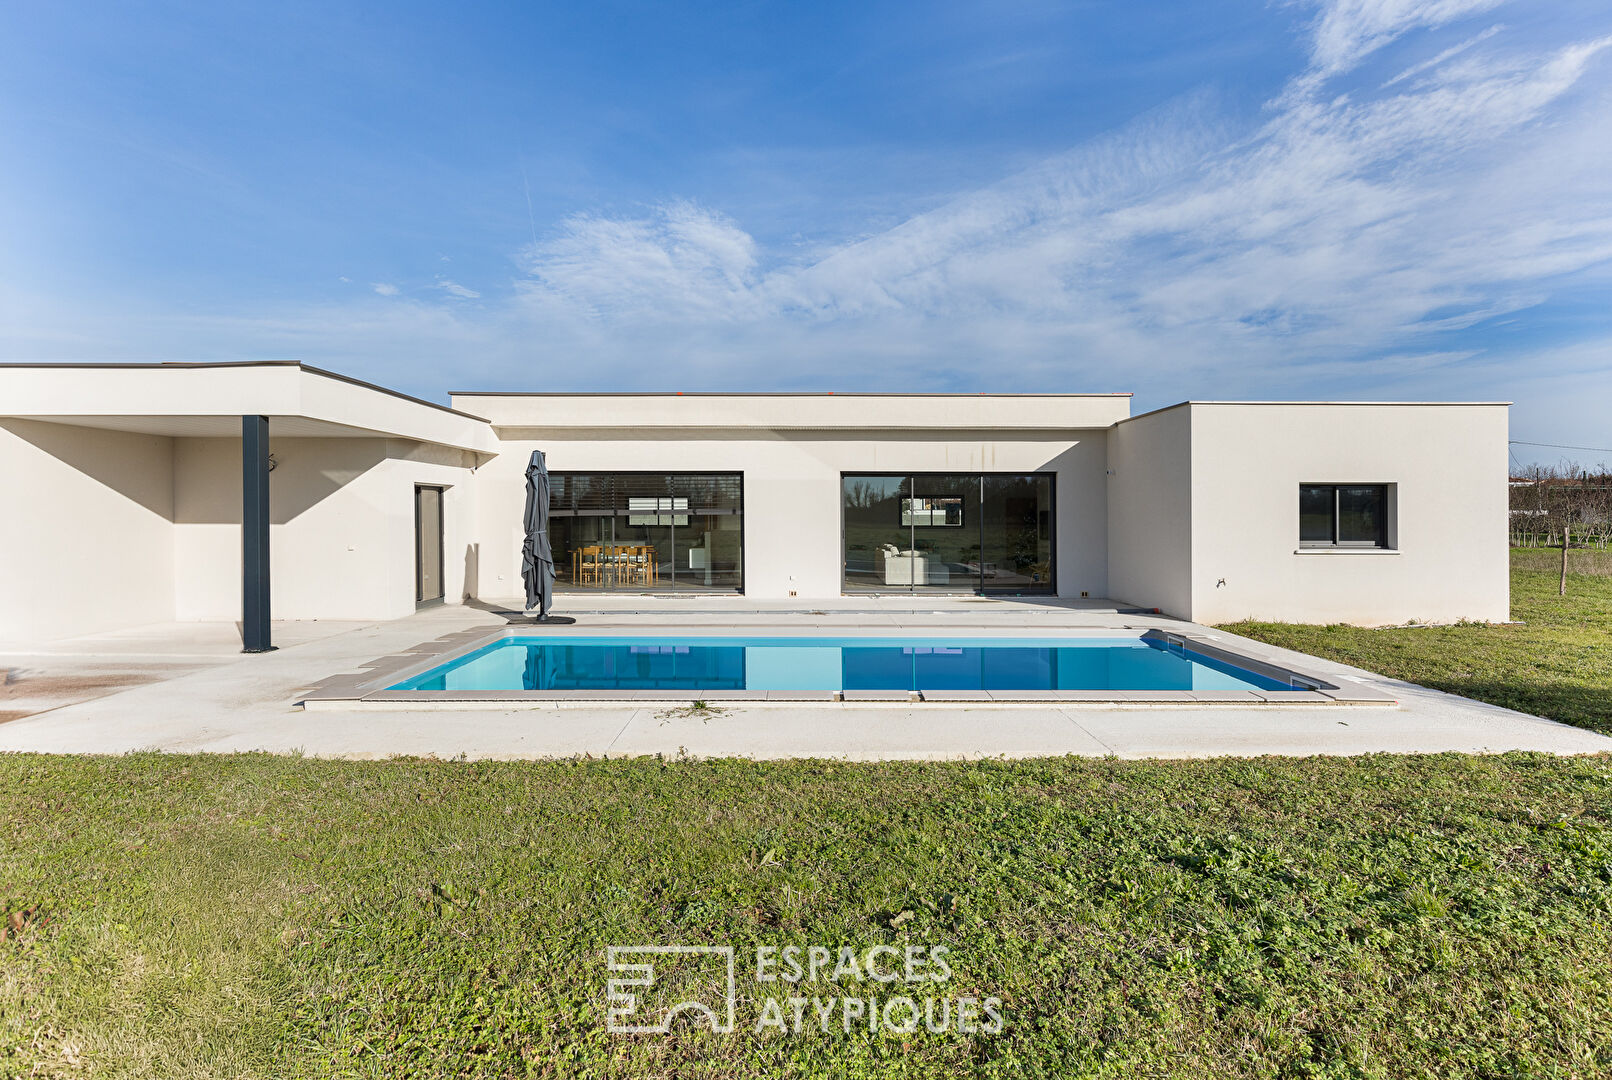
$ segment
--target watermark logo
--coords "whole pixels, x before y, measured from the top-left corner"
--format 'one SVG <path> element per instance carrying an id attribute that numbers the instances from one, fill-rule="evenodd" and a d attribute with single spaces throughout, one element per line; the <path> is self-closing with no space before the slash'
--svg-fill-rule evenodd
<path id="1" fill-rule="evenodd" d="M 696 1022 L 705 1022 L 714 1033 L 730 1033 L 734 1030 L 737 993 L 735 950 L 730 946 L 695 946 L 655 945 L 647 946 L 612 946 L 607 949 L 608 971 L 628 977 L 612 977 L 607 984 L 607 1028 L 614 1034 L 668 1034 L 679 1015 L 686 1014 Z M 642 1022 L 657 1016 L 655 1023 Z"/>
<path id="2" fill-rule="evenodd" d="M 852 946 L 760 946 L 742 958 L 748 969 L 741 973 L 738 954 L 732 946 L 613 946 L 608 948 L 607 1027 L 614 1034 L 668 1034 L 679 1017 L 723 1035 L 739 1029 L 740 975 L 754 984 L 742 1026 L 758 1035 L 769 1030 L 794 1035 L 810 1029 L 908 1034 L 923 1030 L 936 1034 L 996 1035 L 1005 1028 L 1002 998 L 949 992 L 953 972 L 947 946 L 879 944 L 862 950 Z"/>

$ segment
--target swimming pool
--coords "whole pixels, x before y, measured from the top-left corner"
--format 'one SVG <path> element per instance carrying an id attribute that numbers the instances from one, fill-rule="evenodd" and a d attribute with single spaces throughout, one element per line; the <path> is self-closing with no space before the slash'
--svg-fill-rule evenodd
<path id="1" fill-rule="evenodd" d="M 506 636 L 388 687 L 394 691 L 562 691 L 566 690 L 693 691 L 1189 690 L 1299 690 L 1303 687 L 1205 655 L 1161 637 L 1050 638 L 682 637 L 540 637 Z"/>

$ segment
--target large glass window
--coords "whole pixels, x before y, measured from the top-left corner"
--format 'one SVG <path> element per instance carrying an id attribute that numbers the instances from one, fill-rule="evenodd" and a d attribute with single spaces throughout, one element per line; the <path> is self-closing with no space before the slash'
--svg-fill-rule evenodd
<path id="1" fill-rule="evenodd" d="M 982 535 L 984 587 L 1014 592 L 1046 592 L 1052 588 L 1052 477 L 1044 475 L 1026 476 L 987 476 L 983 478 Z"/>
<path id="2" fill-rule="evenodd" d="M 917 475 L 911 479 L 915 512 L 902 516 L 911 522 L 912 549 L 916 552 L 911 565 L 912 588 L 925 591 L 973 591 L 979 588 L 979 564 L 983 518 L 979 511 L 980 477 L 965 475 Z"/>
<path id="3" fill-rule="evenodd" d="M 843 512 L 844 577 L 847 590 L 876 591 L 893 588 L 910 588 L 913 582 L 913 560 L 901 557 L 901 552 L 912 548 L 912 526 L 901 522 L 912 499 L 911 478 L 903 476 L 869 476 L 843 477 Z"/>
<path id="4" fill-rule="evenodd" d="M 948 474 L 883 475 L 845 474 L 842 479 L 844 588 L 851 592 L 919 591 L 1045 593 L 1053 592 L 1053 480 L 1050 475 Z"/>
<path id="5" fill-rule="evenodd" d="M 1323 484 L 1305 484 L 1300 486 L 1299 526 L 1301 547 L 1388 547 L 1389 487 L 1381 484 L 1351 485 Z"/>
<path id="6" fill-rule="evenodd" d="M 570 589 L 621 589 L 633 591 L 739 591 L 743 585 L 742 481 L 739 474 L 631 473 L 558 473 L 551 474 L 550 532 L 558 586 Z"/>

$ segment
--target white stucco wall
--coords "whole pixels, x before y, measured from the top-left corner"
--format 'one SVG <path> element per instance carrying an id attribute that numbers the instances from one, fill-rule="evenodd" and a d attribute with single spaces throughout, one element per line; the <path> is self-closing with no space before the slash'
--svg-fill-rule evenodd
<path id="1" fill-rule="evenodd" d="M 270 447 L 277 464 L 270 477 L 271 612 L 275 619 L 376 619 L 401 617 L 414 611 L 414 545 L 413 490 L 416 483 L 444 486 L 445 596 L 455 602 L 463 596 L 464 551 L 472 518 L 473 496 L 464 481 L 471 475 L 461 452 L 398 440 L 358 438 L 272 438 Z M 237 619 L 241 608 L 241 486 L 239 441 L 224 439 L 175 439 L 175 562 L 183 570 L 176 578 L 175 613 L 179 620 Z"/>
<path id="2" fill-rule="evenodd" d="M 1107 535 L 1104 485 L 1105 431 L 889 431 L 881 433 L 825 430 L 679 430 L 565 429 L 549 432 L 524 427 L 503 430 L 500 456 L 478 470 L 475 485 L 480 507 L 479 597 L 505 600 L 520 592 L 519 562 L 524 471 L 532 449 L 545 450 L 550 471 L 596 471 L 741 472 L 744 479 L 745 594 L 757 598 L 829 598 L 842 593 L 841 476 L 843 472 L 1055 472 L 1057 585 L 1062 596 L 1107 594 Z"/>
<path id="3" fill-rule="evenodd" d="M 1508 618 L 1506 407 L 1502 405 L 1191 403 L 1128 420 L 1125 395 L 460 395 L 456 413 L 292 364 L 88 368 L 0 367 L 0 478 L 8 503 L 0 517 L 0 640 L 27 642 L 175 619 L 240 618 L 240 412 L 271 415 L 272 614 L 278 619 L 390 619 L 414 610 L 414 485 L 444 487 L 444 595 L 506 601 L 518 596 L 524 469 L 531 449 L 545 449 L 553 471 L 739 472 L 744 478 L 745 592 L 754 598 L 828 598 L 842 594 L 841 478 L 843 473 L 1054 473 L 1058 594 L 1104 597 L 1210 623 L 1246 618 L 1371 623 Z M 1304 482 L 1392 484 L 1394 510 L 1392 551 L 1311 551 L 1298 546 L 1298 488 Z"/>
<path id="4" fill-rule="evenodd" d="M 164 437 L 33 421 L 0 419 L 0 486 L 6 505 L 0 513 L 0 640 L 21 644 L 172 619 L 174 583 L 172 532 L 172 440 Z"/>
<path id="5" fill-rule="evenodd" d="M 1376 624 L 1467 619 L 1501 622 L 1509 617 L 1507 407 L 1493 404 L 1195 404 L 1172 411 L 1190 413 L 1192 448 L 1192 619 L 1209 624 L 1251 618 L 1280 621 Z M 1298 542 L 1298 490 L 1301 483 L 1377 483 L 1394 485 L 1391 550 L 1302 550 Z"/>
<path id="6" fill-rule="evenodd" d="M 0 642 L 25 643 L 169 621 L 239 620 L 241 608 L 240 441 L 220 438 L 175 438 L 28 420 L 0 419 L 0 475 L 10 508 L 0 522 Z M 271 606 L 274 619 L 385 619 L 405 616 L 415 610 L 413 491 L 417 483 L 444 487 L 444 584 L 448 603 L 463 598 L 467 553 L 475 550 L 474 490 L 468 483 L 474 458 L 458 450 L 384 438 L 270 438 L 277 466 L 271 476 Z"/>
<path id="7" fill-rule="evenodd" d="M 277 467 L 271 478 L 272 615 L 277 619 L 381 619 L 406 615 L 414 609 L 413 485 L 444 486 L 445 588 L 450 603 L 463 597 L 464 551 L 473 548 L 473 492 L 465 483 L 476 463 L 498 452 L 491 427 L 477 418 L 289 361 L 234 364 L 0 364 L 0 487 L 9 502 L 0 516 L 0 639 L 40 640 L 178 619 L 239 620 L 241 605 L 240 416 L 268 415 Z"/>
<path id="8" fill-rule="evenodd" d="M 1124 603 L 1187 618 L 1192 610 L 1192 492 L 1193 488 L 1192 415 L 1186 407 L 1150 413 L 1118 424 L 1108 433 L 1108 536 L 1110 597 Z"/>

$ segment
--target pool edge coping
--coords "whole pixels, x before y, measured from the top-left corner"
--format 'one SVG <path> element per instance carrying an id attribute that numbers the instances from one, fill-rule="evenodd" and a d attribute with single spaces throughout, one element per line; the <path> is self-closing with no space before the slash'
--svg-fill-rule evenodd
<path id="1" fill-rule="evenodd" d="M 1335 707 L 1340 706 L 1398 707 L 1399 697 L 1348 677 L 1317 674 L 1231 649 L 1193 630 L 1123 627 L 1143 639 L 1159 640 L 1274 680 L 1315 684 L 1292 690 L 937 690 L 933 691 L 599 690 L 513 690 L 447 691 L 393 690 L 388 687 L 508 638 L 529 635 L 532 629 L 513 625 L 495 629 L 480 627 L 457 631 L 363 664 L 358 671 L 328 677 L 300 692 L 293 704 L 304 709 L 327 710 L 414 707 L 448 708 L 529 707 L 572 704 L 599 707 L 689 706 L 697 701 L 730 705 L 955 705 L 967 707 L 1113 705 L 1165 707 L 1210 705 Z M 1068 636 L 1115 636 L 1111 627 L 1100 634 L 1072 634 Z M 679 637 L 725 636 L 683 632 Z"/>

